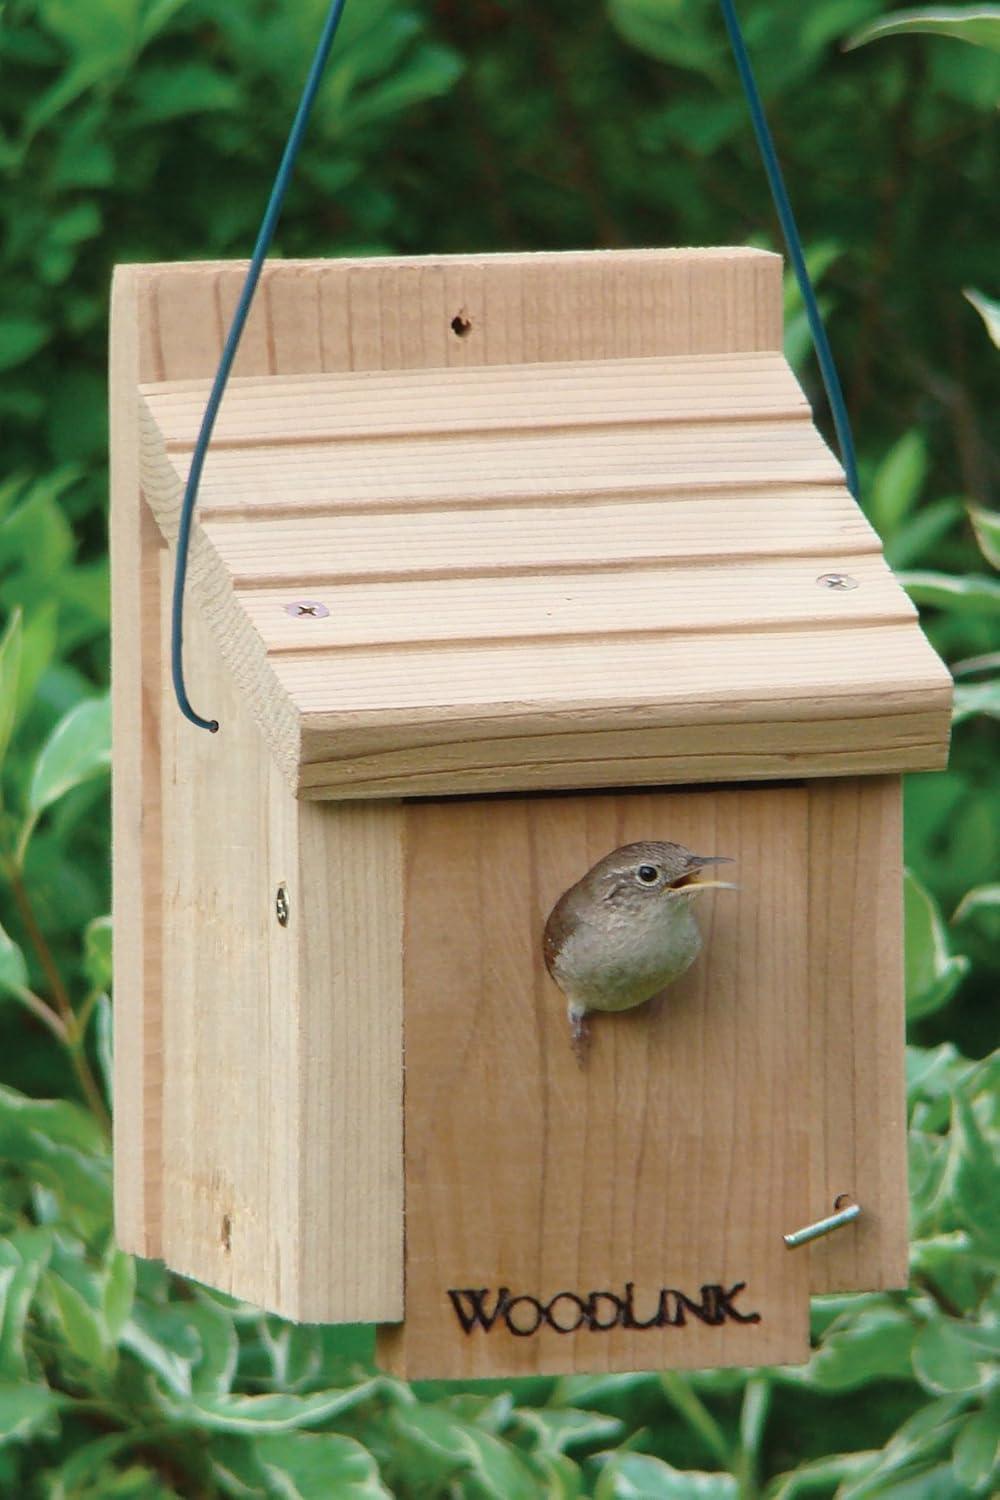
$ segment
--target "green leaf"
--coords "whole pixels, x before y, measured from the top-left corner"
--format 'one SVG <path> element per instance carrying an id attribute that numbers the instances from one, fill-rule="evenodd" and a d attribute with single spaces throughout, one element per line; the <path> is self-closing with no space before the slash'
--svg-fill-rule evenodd
<path id="1" fill-rule="evenodd" d="M 958 1435 L 953 1451 L 953 1459 L 956 1475 L 961 1482 L 973 1491 L 984 1489 L 1000 1464 L 1000 1411 L 995 1404 L 993 1410 L 983 1410 L 970 1415 Z"/>
<path id="2" fill-rule="evenodd" d="M 972 574 L 957 576 L 927 571 L 910 571 L 899 574 L 899 579 L 915 603 L 971 615 L 982 615 L 992 618 L 1000 617 L 1000 583 L 988 577 Z"/>
<path id="3" fill-rule="evenodd" d="M 18 701 L 22 648 L 22 611 L 17 607 L 12 613 L 0 642 L 0 771 L 3 764 L 14 727 Z"/>
<path id="4" fill-rule="evenodd" d="M 112 1500 L 119 1494 L 118 1489 L 110 1493 L 107 1488 L 111 1471 L 107 1464 L 136 1441 L 135 1432 L 113 1433 L 75 1447 L 71 1454 L 59 1468 L 59 1483 L 62 1488 L 53 1491 L 52 1500 L 77 1500 L 78 1495 L 85 1496 L 87 1500 L 103 1500 L 103 1495 Z M 126 1495 L 129 1500 L 150 1500 L 157 1500 L 157 1491 L 137 1492 L 129 1490 Z"/>
<path id="5" fill-rule="evenodd" d="M 140 46 L 144 46 L 165 28 L 176 14 L 189 4 L 191 0 L 146 0 L 140 17 L 138 38 Z"/>
<path id="6" fill-rule="evenodd" d="M 871 1450 L 821 1458 L 801 1465 L 795 1470 L 779 1476 L 767 1490 L 768 1500 L 799 1500 L 816 1492 L 817 1496 L 828 1497 L 844 1481 L 861 1478 L 871 1471 L 879 1455 Z"/>
<path id="7" fill-rule="evenodd" d="M 69 791 L 107 770 L 110 765 L 110 701 L 108 696 L 83 701 L 69 711 L 56 726 L 38 756 L 29 788 L 28 817 L 22 830 L 19 846 L 21 858 L 40 814 Z"/>
<path id="8" fill-rule="evenodd" d="M 565 1452 L 575 1447 L 600 1443 L 612 1443 L 623 1435 L 625 1425 L 619 1418 L 601 1413 L 571 1408 L 535 1408 L 523 1407 L 513 1413 L 514 1425 L 531 1434 L 538 1450 L 554 1455 Z"/>
<path id="9" fill-rule="evenodd" d="M 229 1393 L 236 1370 L 239 1351 L 239 1343 L 232 1315 L 215 1302 L 206 1298 L 187 1306 L 186 1315 L 198 1336 L 201 1354 L 192 1368 L 192 1386 L 194 1391 L 211 1395 L 225 1395 Z"/>
<path id="10" fill-rule="evenodd" d="M 137 74 L 134 87 L 137 104 L 136 118 L 144 124 L 161 123 L 206 112 L 229 112 L 238 109 L 242 102 L 242 92 L 237 81 L 203 62 L 193 61 L 188 63 L 146 67 Z"/>
<path id="11" fill-rule="evenodd" d="M 25 958 L 21 949 L 9 936 L 0 924 L 0 995 L 23 993 L 28 986 L 29 975 Z"/>
<path id="12" fill-rule="evenodd" d="M 14 720 L 19 720 L 32 705 L 39 682 L 51 662 L 57 648 L 59 611 L 55 601 L 47 600 L 32 611 L 25 621 L 22 634 L 21 663 Z"/>
<path id="13" fill-rule="evenodd" d="M 190 1349 L 183 1352 L 168 1346 L 158 1334 L 156 1323 L 157 1314 L 170 1317 L 170 1310 L 157 1308 L 137 1300 L 133 1307 L 133 1316 L 126 1321 L 119 1335 L 120 1348 L 127 1351 L 158 1379 L 164 1389 L 173 1396 L 183 1400 L 190 1396 L 192 1386 L 191 1366 L 194 1355 Z"/>
<path id="14" fill-rule="evenodd" d="M 110 1217 L 110 1169 L 103 1129 L 89 1112 L 69 1102 L 32 1100 L 0 1085 L 0 1157 L 6 1159 L 8 1173 L 15 1170 L 34 1186 L 36 1211 L 41 1222 L 49 1223 L 56 1219 L 85 1236 L 107 1234 Z"/>
<path id="15" fill-rule="evenodd" d="M 375 122 L 398 115 L 415 104 L 445 93 L 453 86 L 463 71 L 462 61 L 450 48 L 438 45 L 426 45 L 421 48 L 401 72 L 363 90 L 342 111 L 338 110 L 338 123 L 341 133 L 356 131 Z"/>
<path id="16" fill-rule="evenodd" d="M 849 1391 L 878 1380 L 907 1378 L 911 1372 L 911 1353 L 915 1330 L 913 1322 L 901 1309 L 882 1304 L 876 1304 L 845 1320 L 843 1326 L 834 1326 L 814 1353 L 804 1373 L 808 1383 L 826 1391 Z"/>
<path id="17" fill-rule="evenodd" d="M 107 994 L 101 994 L 95 1003 L 93 1025 L 96 1055 L 106 1098 L 110 1103 L 113 1093 L 113 1009 Z"/>
<path id="18" fill-rule="evenodd" d="M 59 1399 L 47 1386 L 35 1384 L 0 1384 L 0 1446 L 12 1441 L 20 1441 L 32 1436 L 41 1430 L 51 1428 L 59 1408 Z"/>
<path id="19" fill-rule="evenodd" d="M 939 1205 L 948 1162 L 947 1143 L 941 1136 L 910 1129 L 907 1146 L 910 1189 L 910 1213 L 914 1235 L 928 1235 L 940 1227 Z"/>
<path id="20" fill-rule="evenodd" d="M 965 955 L 951 955 L 943 921 L 934 899 L 911 871 L 907 870 L 904 877 L 905 982 L 907 1015 L 912 1020 L 928 1015 L 943 1006 L 955 992 L 970 967 Z"/>
<path id="21" fill-rule="evenodd" d="M 925 1389 L 935 1394 L 972 1392 L 983 1388 L 990 1379 L 989 1356 L 970 1345 L 953 1321 L 938 1315 L 930 1320 L 918 1333 L 913 1346 L 913 1367 L 918 1379 Z"/>
<path id="22" fill-rule="evenodd" d="M 110 989 L 112 973 L 112 925 L 110 915 L 94 917 L 85 930 L 83 968 L 89 983 L 94 990 L 104 991 Z"/>
<path id="23" fill-rule="evenodd" d="M 101 1127 L 87 1110 L 69 1101 L 34 1099 L 0 1084 L 0 1151 L 16 1160 L 21 1152 L 21 1145 L 30 1137 L 40 1137 L 54 1144 L 73 1147 L 82 1152 L 104 1155 L 106 1144 Z"/>
<path id="24" fill-rule="evenodd" d="M 955 1093 L 949 1151 L 949 1178 L 953 1188 L 956 1204 L 966 1225 L 987 1245 L 995 1245 L 1000 1234 L 1000 1197 L 997 1193 L 997 1176 L 996 1165 L 1000 1141 L 989 1136 L 981 1123 L 965 1090 L 961 1088 Z"/>
<path id="25" fill-rule="evenodd" d="M 140 0 L 99 0 L 82 7 L 73 0 L 39 0 L 39 10 L 44 26 L 66 47 L 69 57 L 56 82 L 36 98 L 23 119 L 24 137 L 26 144 L 44 126 L 90 89 L 99 83 L 118 82 L 125 76 L 125 70 L 140 46 Z"/>
<path id="26" fill-rule="evenodd" d="M 611 1457 L 602 1469 L 594 1492 L 595 1500 L 738 1500 L 739 1484 L 731 1474 L 679 1471 L 655 1456 L 630 1452 L 619 1452 Z"/>
<path id="27" fill-rule="evenodd" d="M 963 294 L 980 315 L 985 325 L 987 331 L 994 345 L 1000 348 L 1000 301 L 994 300 L 971 288 L 965 288 Z"/>
<path id="28" fill-rule="evenodd" d="M 896 12 L 859 30 L 845 44 L 845 51 L 888 36 L 907 33 L 926 33 L 954 38 L 1000 52 L 1000 6 L 994 5 L 964 6 Z"/>
<path id="29" fill-rule="evenodd" d="M 896 1500 L 959 1500 L 953 1484 L 941 1488 L 929 1475 L 933 1462 L 949 1449 L 962 1423 L 962 1414 L 969 1397 L 963 1394 L 943 1396 L 922 1406 L 898 1428 L 870 1467 L 838 1489 L 837 1500 L 873 1500 L 877 1496 L 892 1497 Z M 911 1487 L 908 1481 L 918 1477 L 919 1481 Z"/>
<path id="30" fill-rule="evenodd" d="M 967 892 L 953 914 L 952 921 L 957 924 L 983 912 L 995 912 L 1000 916 L 1000 884 L 990 884 L 976 887 Z"/>
<path id="31" fill-rule="evenodd" d="M 613 23 L 627 42 L 651 56 L 679 67 L 701 72 L 711 77 L 717 74 L 724 56 L 723 48 L 702 5 L 696 0 L 610 0 L 609 13 Z"/>
<path id="32" fill-rule="evenodd" d="M 904 435 L 890 450 L 877 469 L 869 489 L 866 507 L 870 520 L 884 541 L 891 541 L 916 504 L 925 480 L 928 464 L 926 441 L 919 431 L 914 430 Z"/>
<path id="33" fill-rule="evenodd" d="M 533 1500 L 538 1493 L 534 1478 L 528 1466 L 516 1451 L 490 1433 L 443 1408 L 422 1404 L 411 1404 L 394 1409 L 393 1416 L 396 1455 L 402 1471 L 420 1483 L 443 1493 L 451 1479 L 462 1474 L 462 1492 L 474 1500 Z"/>
<path id="34" fill-rule="evenodd" d="M 111 1249 L 103 1289 L 103 1314 L 108 1336 L 112 1344 L 117 1342 L 133 1307 L 136 1283 L 136 1266 L 132 1256 L 114 1246 Z"/>
<path id="35" fill-rule="evenodd" d="M 1000 677 L 980 683 L 956 685 L 953 696 L 952 721 L 957 725 L 973 717 L 984 716 L 1000 719 Z"/>
<path id="36" fill-rule="evenodd" d="M 348 1500 L 392 1500 L 391 1492 L 381 1483 L 377 1462 L 362 1445 L 350 1437 L 334 1434 L 289 1433 L 259 1439 L 255 1445 L 256 1455 L 279 1494 L 289 1500 L 330 1500 L 334 1496 Z"/>
<path id="37" fill-rule="evenodd" d="M 53 331 L 49 325 L 35 318 L 23 316 L 15 317 L 0 317 L 0 371 L 9 370 L 27 361 L 49 341 Z"/>
<path id="38" fill-rule="evenodd" d="M 969 1067 L 952 1043 L 943 1043 L 934 1048 L 906 1047 L 906 1070 L 908 1103 L 911 1110 L 919 1099 L 944 1100 L 950 1112 L 951 1097 L 960 1082 L 967 1074 Z"/>
<path id="39" fill-rule="evenodd" d="M 275 1433 L 317 1425 L 367 1400 L 378 1389 L 378 1381 L 368 1380 L 349 1389 L 320 1392 L 305 1396 L 284 1394 L 200 1396 L 185 1403 L 177 1409 L 184 1418 L 206 1431 L 235 1433 Z"/>
<path id="40" fill-rule="evenodd" d="M 43 1278 L 43 1286 L 51 1296 L 57 1315 L 58 1325 L 68 1348 L 84 1365 L 97 1369 L 109 1368 L 110 1345 L 104 1320 L 99 1310 L 91 1306 L 81 1293 L 61 1276 L 50 1271 Z"/>
<path id="41" fill-rule="evenodd" d="M 19 1231 L 0 1242 L 0 1262 L 5 1278 L 2 1312 L 0 1316 L 0 1380 L 25 1379 L 28 1372 L 24 1346 L 24 1337 L 30 1309 L 41 1274 L 48 1262 L 52 1247 L 52 1232 L 46 1228 L 33 1228 Z"/>
<path id="42" fill-rule="evenodd" d="M 74 204 L 53 221 L 48 237 L 50 242 L 57 245 L 68 247 L 77 245 L 97 236 L 100 232 L 102 225 L 100 210 L 93 201 L 82 201 Z"/>
<path id="43" fill-rule="evenodd" d="M 962 517 L 964 506 L 956 499 L 945 498 L 921 505 L 914 514 L 908 516 L 892 536 L 885 541 L 884 550 L 885 556 L 891 567 L 896 571 L 912 567 L 923 557 L 933 553 L 938 544 L 953 530 Z"/>
<path id="44" fill-rule="evenodd" d="M 980 550 L 993 567 L 1000 569 L 1000 514 L 969 504 L 967 510 Z"/>
<path id="45" fill-rule="evenodd" d="M 984 1271 L 983 1258 L 975 1253 L 971 1237 L 964 1230 L 947 1233 L 913 1241 L 910 1252 L 911 1276 L 916 1284 L 927 1287 L 936 1298 L 946 1297 L 952 1305 L 964 1308 L 974 1308 L 980 1300 Z"/>

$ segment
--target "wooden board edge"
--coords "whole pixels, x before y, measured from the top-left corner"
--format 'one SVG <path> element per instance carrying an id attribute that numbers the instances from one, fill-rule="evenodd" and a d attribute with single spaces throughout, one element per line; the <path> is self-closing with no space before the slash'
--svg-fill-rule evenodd
<path id="1" fill-rule="evenodd" d="M 899 775 L 817 781 L 809 787 L 810 977 L 813 988 L 810 1015 L 811 1107 L 822 1128 L 814 1132 L 810 1174 L 813 1211 L 821 1218 L 842 1194 L 862 1207 L 857 1223 L 814 1243 L 809 1250 L 812 1292 L 818 1294 L 903 1288 L 907 1285 L 909 1251 L 903 923 L 902 789 Z"/>
<path id="2" fill-rule="evenodd" d="M 191 534 L 188 560 L 187 593 L 200 606 L 218 644 L 223 659 L 240 688 L 287 784 L 294 789 L 300 760 L 300 714 L 273 672 L 263 641 L 236 597 L 230 573 L 195 516 Z M 175 547 L 183 487 L 166 453 L 161 436 L 144 400 L 138 402 L 140 432 L 139 459 L 142 488 L 166 544 Z M 211 714 L 210 704 L 204 711 Z"/>
<path id="3" fill-rule="evenodd" d="M 163 662 L 160 637 L 159 556 L 162 544 L 140 494 L 137 396 L 142 280 L 129 266 L 116 271 L 112 292 L 109 379 L 111 462 L 110 554 L 113 628 L 111 673 L 113 734 L 112 813 L 112 902 L 116 935 L 114 946 L 114 1215 L 117 1240 L 124 1249 L 147 1257 L 161 1254 L 162 1200 L 162 826 L 159 706 Z"/>

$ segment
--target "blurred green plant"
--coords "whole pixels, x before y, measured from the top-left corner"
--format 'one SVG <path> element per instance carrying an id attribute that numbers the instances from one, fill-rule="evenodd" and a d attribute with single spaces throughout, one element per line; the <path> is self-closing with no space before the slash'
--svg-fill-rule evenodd
<path id="1" fill-rule="evenodd" d="M 984 434 L 996 359 L 994 146 L 982 127 L 1000 96 L 1000 62 L 971 23 L 995 25 L 995 5 L 883 17 L 880 0 L 745 0 L 741 7 L 854 407 L 868 512 L 958 681 L 952 768 L 907 782 L 906 965 L 913 1251 L 910 1292 L 816 1299 L 813 1356 L 804 1368 L 517 1381 L 508 1387 L 404 1386 L 373 1371 L 370 1330 L 291 1326 L 119 1252 L 113 1243 L 106 1120 L 110 1053 L 107 785 L 104 325 L 110 261 L 246 253 L 326 0 L 7 0 L 0 13 L 0 413 L 8 478 L 0 483 L 0 897 L 0 1046 L 0 1494 L 43 1500 L 213 1500 L 217 1497 L 452 1500 L 810 1497 L 982 1500 L 999 1490 L 998 1061 L 990 1009 L 1000 979 L 994 745 L 1000 528 L 988 501 L 997 463 Z M 512 0 L 354 0 L 280 231 L 284 254 L 766 239 L 771 216 L 713 0 L 611 0 L 608 8 Z M 808 384 L 813 366 L 795 289 L 786 304 L 788 352 Z M 830 49 L 850 30 L 854 44 L 904 30 L 938 31 L 833 59 Z"/>

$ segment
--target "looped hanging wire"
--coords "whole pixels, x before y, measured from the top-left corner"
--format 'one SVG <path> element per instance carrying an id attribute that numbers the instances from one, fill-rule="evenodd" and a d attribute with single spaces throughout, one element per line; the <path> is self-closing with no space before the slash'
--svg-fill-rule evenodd
<path id="1" fill-rule="evenodd" d="M 801 240 L 733 1 L 720 0 L 722 12 L 781 229 L 803 301 L 812 339 L 835 429 L 848 487 L 855 500 L 860 497 L 855 449 L 850 421 L 836 367 L 806 263 Z"/>
<path id="2" fill-rule="evenodd" d="M 332 0 L 281 160 L 200 427 L 185 488 L 178 527 L 172 609 L 171 669 L 175 695 L 182 714 L 196 726 L 216 733 L 219 721 L 202 718 L 192 707 L 185 686 L 183 662 L 183 610 L 191 527 L 203 466 L 223 396 L 323 74 L 347 0 Z M 806 263 L 803 248 L 733 0 L 719 0 L 786 247 L 798 283 L 837 436 L 848 486 L 856 499 L 859 489 L 854 442 L 842 390 Z"/>
<path id="3" fill-rule="evenodd" d="M 181 712 L 193 724 L 214 733 L 220 728 L 217 720 L 204 718 L 192 708 L 185 686 L 183 660 L 183 611 L 191 526 L 203 467 L 222 398 L 229 378 L 267 253 L 270 247 L 320 83 L 347 0 L 332 0 L 286 143 L 224 347 L 200 427 L 185 488 L 178 527 L 172 606 L 171 665 L 174 692 Z"/>

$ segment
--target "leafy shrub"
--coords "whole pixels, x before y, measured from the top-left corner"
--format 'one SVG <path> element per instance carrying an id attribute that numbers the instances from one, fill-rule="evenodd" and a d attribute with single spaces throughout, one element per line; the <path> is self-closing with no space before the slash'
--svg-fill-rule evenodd
<path id="1" fill-rule="evenodd" d="M 907 997 L 915 1043 L 908 1058 L 913 1247 L 911 1291 L 816 1300 L 813 1356 L 804 1368 L 517 1381 L 506 1387 L 407 1386 L 375 1374 L 369 1330 L 293 1327 L 119 1252 L 112 1241 L 108 1144 L 109 973 L 103 325 L 111 260 L 245 254 L 326 0 L 9 0 L 0 13 L 0 411 L 8 476 L 0 484 L 0 603 L 8 620 L 0 645 L 0 1036 L 5 1064 L 0 1099 L 0 1493 L 65 1500 L 237 1497 L 662 1497 L 839 1496 L 841 1500 L 960 1500 L 995 1493 L 998 1481 L 998 1061 L 987 1001 L 996 993 L 1000 906 L 990 774 L 997 700 L 997 527 L 987 502 L 996 467 L 983 422 L 997 341 L 993 246 L 987 227 L 996 150 L 982 126 L 1000 91 L 996 7 L 975 7 L 980 50 L 963 45 L 969 21 L 942 14 L 953 39 L 904 35 L 835 60 L 831 45 L 881 19 L 878 0 L 745 0 L 747 26 L 845 371 L 860 440 L 866 506 L 958 681 L 955 752 L 947 774 L 908 778 Z M 608 8 L 493 0 L 353 0 L 280 234 L 283 253 L 723 241 L 764 234 L 771 215 L 710 0 L 609 0 Z M 811 380 L 801 309 L 788 291 L 788 351 Z"/>

